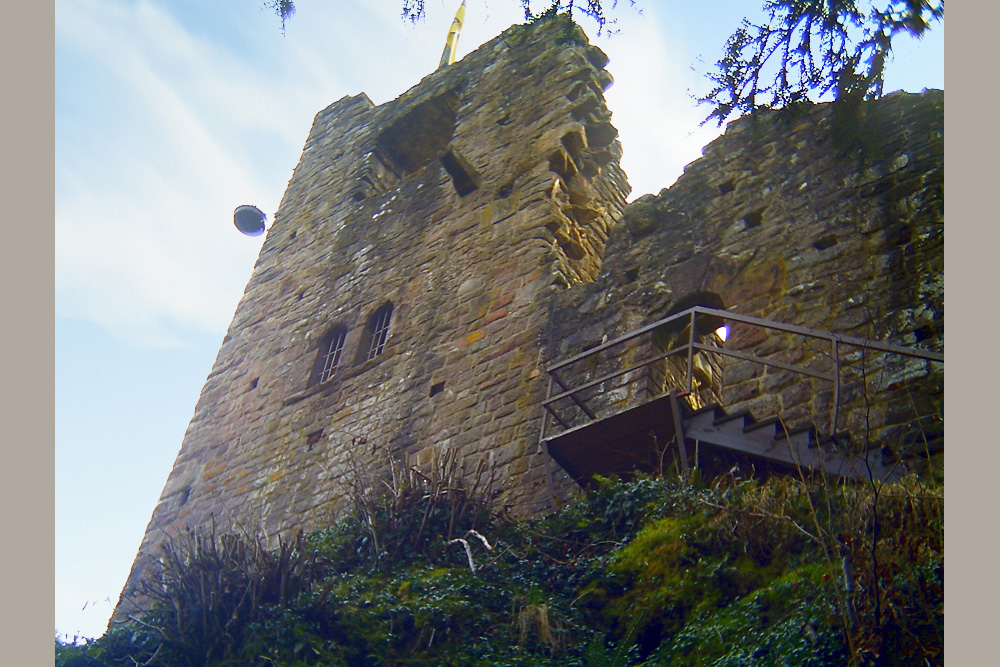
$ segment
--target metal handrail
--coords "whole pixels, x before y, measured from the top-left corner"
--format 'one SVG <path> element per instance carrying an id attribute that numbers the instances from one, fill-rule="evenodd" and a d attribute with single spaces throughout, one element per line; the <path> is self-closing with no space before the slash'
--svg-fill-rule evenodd
<path id="1" fill-rule="evenodd" d="M 896 345 L 794 325 L 790 325 L 760 318 L 702 306 L 695 306 L 647 325 L 547 367 L 546 371 L 550 377 L 546 399 L 541 403 L 545 411 L 540 431 L 540 441 L 545 439 L 547 415 L 551 414 L 566 429 L 566 423 L 553 409 L 552 404 L 569 397 L 592 421 L 598 419 L 577 395 L 581 392 L 614 378 L 632 372 L 679 353 L 686 352 L 686 393 L 691 393 L 693 385 L 693 358 L 696 351 L 730 357 L 834 382 L 834 395 L 830 434 L 835 435 L 839 415 L 841 384 L 841 345 L 923 359 L 928 361 L 944 363 L 944 354 L 929 350 Z M 773 330 L 830 342 L 834 369 L 832 373 L 825 373 L 804 367 L 698 342 L 695 338 L 698 315 L 710 316 L 725 322 L 738 322 Z M 568 388 L 554 373 L 559 370 L 672 323 L 682 321 L 687 317 L 688 341 L 683 345 L 587 382 L 578 387 Z M 562 391 L 552 396 L 552 379 L 558 383 Z"/>

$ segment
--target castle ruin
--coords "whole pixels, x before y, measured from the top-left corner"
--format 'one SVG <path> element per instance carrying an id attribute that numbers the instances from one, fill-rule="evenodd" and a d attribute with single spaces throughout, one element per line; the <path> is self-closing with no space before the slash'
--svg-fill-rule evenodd
<path id="1" fill-rule="evenodd" d="M 346 478 L 352 469 L 382 470 L 393 460 L 424 467 L 443 451 L 455 451 L 470 468 L 485 460 L 505 484 L 502 501 L 519 515 L 538 515 L 578 487 L 572 472 L 548 452 L 543 431 L 553 390 L 551 366 L 695 305 L 893 345 L 943 353 L 943 93 L 893 94 L 866 107 L 872 141 L 863 160 L 839 150 L 831 139 L 829 105 L 809 106 L 796 115 L 764 113 L 732 123 L 671 188 L 626 205 L 629 184 L 618 163 L 622 150 L 602 93 L 612 82 L 605 57 L 569 19 L 559 18 L 511 28 L 455 64 L 439 69 L 395 100 L 377 107 L 363 94 L 339 100 L 318 114 L 155 509 L 115 614 L 120 619 L 137 605 L 138 584 L 162 541 L 191 526 L 249 527 L 271 538 L 325 525 L 344 508 Z M 941 439 L 943 367 L 934 359 L 906 356 L 875 360 L 873 348 L 843 354 L 864 373 L 831 390 L 798 380 L 781 366 L 831 363 L 826 351 L 736 325 L 722 348 L 777 361 L 778 366 L 740 366 L 736 357 L 691 360 L 688 365 L 703 389 L 669 394 L 686 402 L 685 416 L 709 403 L 798 426 L 825 425 L 833 401 L 840 410 L 831 430 L 898 444 L 896 460 L 932 455 Z M 641 384 L 651 397 L 668 389 L 669 358 L 568 397 L 577 406 L 625 392 L 634 404 Z M 653 328 L 651 341 L 631 346 L 608 364 L 627 369 L 636 354 L 668 348 L 685 335 L 682 326 Z M 581 373 L 600 379 L 596 365 Z"/>

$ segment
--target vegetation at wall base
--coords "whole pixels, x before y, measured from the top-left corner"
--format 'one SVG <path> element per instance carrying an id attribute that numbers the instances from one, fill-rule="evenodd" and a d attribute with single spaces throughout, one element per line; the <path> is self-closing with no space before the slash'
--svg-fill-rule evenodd
<path id="1" fill-rule="evenodd" d="M 56 643 L 56 667 L 395 665 L 774 665 L 943 665 L 943 484 L 913 477 L 877 488 L 871 485 L 838 486 L 825 479 L 772 478 L 764 482 L 726 477 L 708 483 L 669 477 L 601 480 L 599 487 L 543 519 L 513 520 L 500 511 L 492 485 L 464 486 L 443 467 L 426 474 L 398 469 L 379 495 L 368 484 L 355 487 L 353 512 L 335 525 L 267 550 L 256 536 L 191 532 L 171 540 L 146 592 L 156 599 L 151 611 L 82 646 Z"/>

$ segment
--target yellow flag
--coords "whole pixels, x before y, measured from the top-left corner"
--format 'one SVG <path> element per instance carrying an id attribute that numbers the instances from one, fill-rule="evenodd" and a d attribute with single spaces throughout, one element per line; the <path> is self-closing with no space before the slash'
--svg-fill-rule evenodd
<path id="1" fill-rule="evenodd" d="M 447 35 L 445 47 L 438 68 L 454 63 L 459 34 L 464 21 L 466 2 L 462 1 Z"/>

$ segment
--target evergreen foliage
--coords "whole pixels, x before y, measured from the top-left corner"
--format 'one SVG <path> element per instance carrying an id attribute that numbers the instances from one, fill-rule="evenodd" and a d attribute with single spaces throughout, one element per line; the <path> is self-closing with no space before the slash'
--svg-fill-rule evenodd
<path id="1" fill-rule="evenodd" d="M 491 483 L 462 484 L 452 459 L 426 473 L 397 467 L 384 485 L 356 484 L 353 511 L 334 525 L 267 551 L 255 536 L 187 533 L 167 544 L 160 568 L 146 583 L 154 603 L 151 611 L 82 646 L 56 643 L 56 667 L 206 666 L 465 665 L 868 665 L 943 664 L 943 486 L 913 478 L 879 488 L 829 485 L 821 479 L 774 478 L 764 482 L 726 478 L 707 483 L 641 476 L 629 481 L 602 480 L 597 489 L 544 518 L 532 521 L 512 520 L 499 509 Z"/>
<path id="2" fill-rule="evenodd" d="M 740 117 L 761 108 L 785 109 L 824 95 L 837 102 L 839 124 L 851 126 L 861 121 L 861 102 L 882 96 L 885 65 L 891 57 L 892 42 L 902 34 L 919 38 L 944 17 L 944 0 L 764 0 L 763 8 L 769 19 L 761 25 L 747 20 L 727 39 L 723 55 L 706 75 L 713 87 L 695 100 L 712 108 L 704 123 L 714 121 L 720 126 L 734 116 Z M 615 24 L 604 0 L 544 0 L 536 12 L 530 0 L 518 0 L 528 21 L 536 21 L 558 14 L 585 16 L 596 24 L 598 36 Z M 402 19 L 415 23 L 425 17 L 425 0 L 402 0 Z M 266 0 L 266 6 L 280 17 L 283 28 L 296 9 L 292 0 Z M 610 1 L 611 13 L 618 8 L 618 0 Z M 635 0 L 629 0 L 630 7 L 640 9 Z"/>
<path id="3" fill-rule="evenodd" d="M 884 68 L 891 54 L 892 41 L 902 35 L 920 37 L 944 16 L 943 0 L 766 0 L 763 7 L 769 19 L 760 26 L 744 19 L 742 26 L 727 40 L 723 56 L 716 64 L 714 72 L 707 75 L 715 86 L 698 101 L 714 107 L 706 121 L 714 120 L 720 125 L 733 115 L 742 116 L 762 107 L 785 108 L 810 99 L 810 95 L 831 96 L 850 118 L 856 118 L 863 100 L 878 98 L 882 95 Z"/>
<path id="4" fill-rule="evenodd" d="M 712 88 L 696 100 L 712 108 L 704 122 L 716 121 L 719 126 L 734 116 L 743 116 L 761 108 L 784 109 L 815 98 L 829 97 L 838 103 L 838 117 L 842 125 L 854 126 L 860 119 L 862 101 L 882 96 L 885 65 L 891 57 L 893 40 L 904 34 L 919 38 L 944 17 L 944 0 L 764 0 L 763 8 L 768 18 L 760 25 L 745 19 L 724 45 L 723 55 L 706 75 Z M 528 21 L 535 21 L 559 14 L 585 16 L 597 25 L 597 35 L 611 31 L 619 0 L 545 0 L 533 3 L 529 0 L 518 0 Z M 425 17 L 425 0 L 402 0 L 402 19 L 415 23 Z M 266 4 L 282 21 L 282 29 L 295 10 L 293 0 L 266 0 Z M 642 10 L 635 0 L 629 0 L 630 8 Z"/>

